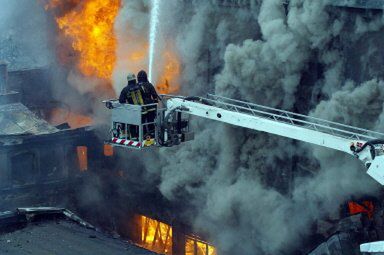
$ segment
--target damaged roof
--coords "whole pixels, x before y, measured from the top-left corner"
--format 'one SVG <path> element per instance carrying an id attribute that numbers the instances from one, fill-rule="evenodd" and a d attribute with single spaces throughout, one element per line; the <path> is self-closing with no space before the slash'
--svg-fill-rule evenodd
<path id="1" fill-rule="evenodd" d="M 15 211 L 8 211 L 0 214 L 0 247 L 0 254 L 15 255 L 33 254 L 46 255 L 86 255 L 90 254 L 95 255 L 155 255 L 157 254 L 141 248 L 119 238 L 113 238 L 104 234 L 69 211 L 61 208 L 20 208 Z"/>
<path id="2" fill-rule="evenodd" d="M 20 103 L 15 103 L 13 104 L 0 105 L 0 135 L 37 135 L 54 133 L 59 131 L 58 129 L 52 126 L 44 120 L 39 118 L 31 111 L 27 107 Z"/>

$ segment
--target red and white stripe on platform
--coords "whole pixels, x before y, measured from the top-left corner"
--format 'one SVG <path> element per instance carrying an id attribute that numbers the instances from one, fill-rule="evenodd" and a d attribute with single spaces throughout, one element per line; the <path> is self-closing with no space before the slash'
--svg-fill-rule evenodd
<path id="1" fill-rule="evenodd" d="M 128 140 L 124 139 L 112 138 L 112 142 L 120 145 L 130 146 L 139 148 L 141 147 L 141 143 L 140 142 Z"/>

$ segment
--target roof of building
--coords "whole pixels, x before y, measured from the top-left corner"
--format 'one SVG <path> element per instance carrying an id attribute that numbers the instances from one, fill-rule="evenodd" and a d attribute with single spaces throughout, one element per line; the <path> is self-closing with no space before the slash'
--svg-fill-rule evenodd
<path id="1" fill-rule="evenodd" d="M 141 248 L 121 239 L 107 236 L 65 209 L 55 208 L 25 208 L 10 212 L 0 213 L 0 232 L 5 232 L 0 235 L 0 254 L 18 255 L 31 254 L 50 255 L 54 254 L 59 255 L 70 255 L 74 254 L 81 255 L 86 255 L 90 254 L 97 255 L 154 255 L 156 254 Z M 8 230 L 10 225 L 19 225 L 23 226 Z M 62 215 L 67 217 L 56 217 Z"/>
<path id="2" fill-rule="evenodd" d="M 59 131 L 58 129 L 52 126 L 44 120 L 39 118 L 31 111 L 27 107 L 20 103 L 14 103 L 10 104 L 0 105 L 0 135 L 37 135 L 54 133 Z"/>

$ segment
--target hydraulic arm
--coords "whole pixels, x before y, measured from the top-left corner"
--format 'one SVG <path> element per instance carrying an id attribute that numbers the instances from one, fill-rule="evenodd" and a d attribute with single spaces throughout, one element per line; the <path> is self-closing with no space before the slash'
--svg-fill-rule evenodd
<path id="1" fill-rule="evenodd" d="M 384 186 L 384 134 L 303 115 L 268 107 L 209 94 L 207 98 L 197 97 L 181 97 L 164 95 L 165 107 L 156 106 L 156 120 L 150 121 L 145 121 L 145 112 L 155 105 L 136 105 L 120 104 L 115 100 L 104 101 L 107 107 L 112 110 L 112 117 L 111 140 L 107 142 L 114 146 L 121 146 L 138 149 L 157 146 L 162 147 L 169 147 L 194 139 L 193 133 L 189 129 L 189 116 L 196 116 L 255 130 L 277 135 L 306 142 L 347 153 L 363 162 L 369 175 Z"/>
<path id="2" fill-rule="evenodd" d="M 383 150 L 384 142 L 384 134 L 337 123 L 268 107 L 208 94 L 208 98 L 172 98 L 167 101 L 167 112 L 175 111 L 218 121 L 242 127 L 265 132 L 314 144 L 344 152 L 357 158 L 364 163 L 368 170 L 368 174 L 381 184 L 384 185 L 384 154 Z"/>

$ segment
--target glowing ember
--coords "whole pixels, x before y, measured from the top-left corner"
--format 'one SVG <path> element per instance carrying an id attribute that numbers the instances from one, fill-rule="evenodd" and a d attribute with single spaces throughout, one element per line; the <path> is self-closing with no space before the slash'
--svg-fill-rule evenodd
<path id="1" fill-rule="evenodd" d="M 177 93 L 179 90 L 179 85 L 178 85 L 180 73 L 180 63 L 178 57 L 174 52 L 170 51 L 165 51 L 163 57 L 164 67 L 156 86 L 158 93 L 163 94 L 168 94 Z"/>
<path id="2" fill-rule="evenodd" d="M 120 8 L 121 0 L 99 0 L 73 1 L 69 4 L 77 3 L 77 6 L 61 16 L 59 15 L 56 19 L 57 24 L 63 32 L 65 36 L 72 40 L 72 47 L 79 55 L 78 69 L 86 76 L 91 76 L 110 80 L 112 75 L 116 60 L 115 52 L 117 43 L 114 31 L 114 22 Z M 64 1 L 52 0 L 46 6 L 47 9 L 51 9 L 57 12 L 59 8 L 64 9 Z"/>
<path id="3" fill-rule="evenodd" d="M 112 157 L 114 153 L 113 148 L 112 146 L 108 144 L 104 144 L 103 148 L 104 154 L 104 156 L 108 157 Z"/>
<path id="4" fill-rule="evenodd" d="M 87 148 L 86 146 L 85 146 L 77 146 L 77 153 L 79 166 L 79 170 L 83 172 L 86 171 L 87 171 L 88 167 Z"/>

